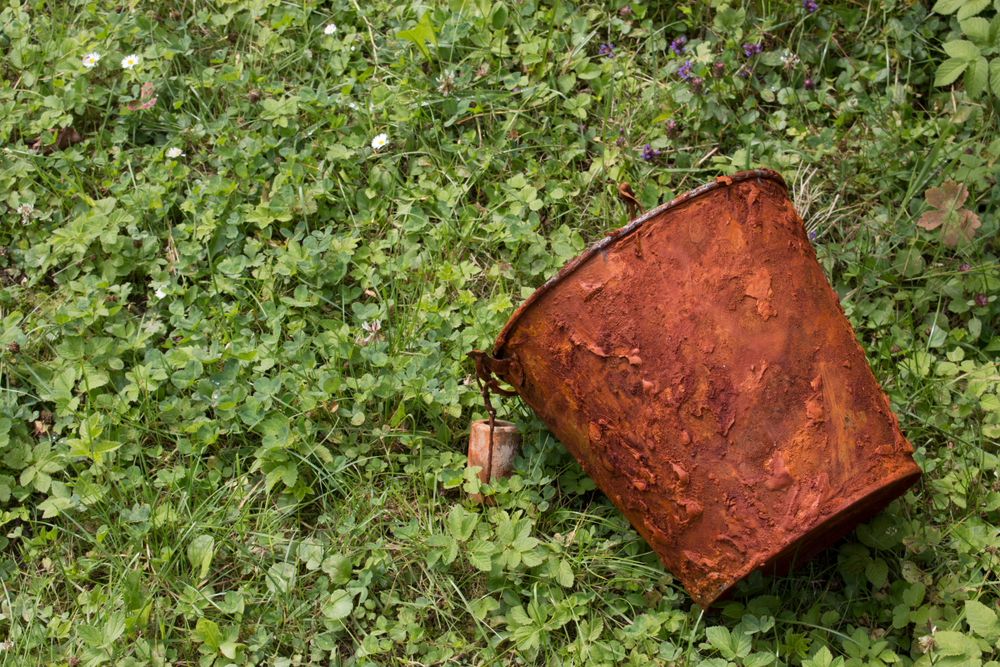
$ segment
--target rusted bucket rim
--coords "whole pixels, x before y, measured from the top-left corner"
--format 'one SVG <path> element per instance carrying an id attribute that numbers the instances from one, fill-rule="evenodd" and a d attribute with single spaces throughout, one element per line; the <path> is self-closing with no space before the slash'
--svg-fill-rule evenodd
<path id="1" fill-rule="evenodd" d="M 781 175 L 770 169 L 757 169 L 738 173 L 727 177 L 719 177 L 713 181 L 676 197 L 671 201 L 649 211 L 614 232 L 609 232 L 608 236 L 591 246 L 578 257 L 566 263 L 559 272 L 547 281 L 525 300 L 515 311 L 497 337 L 494 348 L 494 357 L 498 354 L 506 342 L 506 338 L 509 332 L 516 324 L 521 315 L 555 285 L 594 255 L 611 245 L 621 238 L 640 228 L 643 224 L 668 210 L 721 187 L 752 179 L 768 179 L 776 182 L 787 191 L 787 185 Z"/>

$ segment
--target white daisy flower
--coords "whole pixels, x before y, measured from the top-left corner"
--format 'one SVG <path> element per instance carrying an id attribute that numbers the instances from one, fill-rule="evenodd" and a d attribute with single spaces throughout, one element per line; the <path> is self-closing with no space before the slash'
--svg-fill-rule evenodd
<path id="1" fill-rule="evenodd" d="M 96 52 L 92 52 L 83 56 L 82 61 L 83 66 L 87 68 L 91 68 L 95 66 L 100 58 L 100 54 Z"/>
<path id="2" fill-rule="evenodd" d="M 127 69 L 131 69 L 139 63 L 139 58 L 136 54 L 132 54 L 122 59 L 121 64 L 122 68 Z"/>
<path id="3" fill-rule="evenodd" d="M 166 156 L 172 159 L 180 157 L 186 155 L 180 148 L 173 147 L 166 149 Z"/>
<path id="4" fill-rule="evenodd" d="M 166 293 L 161 289 L 163 288 L 157 288 L 154 294 L 155 295 L 157 299 L 163 299 L 166 295 Z"/>
<path id="5" fill-rule="evenodd" d="M 338 27 L 334 24 L 330 24 L 325 26 L 324 30 L 324 34 L 327 35 L 331 35 L 335 33 Z"/>
<path id="6" fill-rule="evenodd" d="M 373 138 L 371 145 L 372 149 L 378 150 L 386 146 L 388 142 L 388 138 L 386 133 L 381 133 Z"/>

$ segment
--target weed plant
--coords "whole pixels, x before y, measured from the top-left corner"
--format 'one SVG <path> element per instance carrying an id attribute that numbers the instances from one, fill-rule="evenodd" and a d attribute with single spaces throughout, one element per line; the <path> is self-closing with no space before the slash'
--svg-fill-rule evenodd
<path id="1" fill-rule="evenodd" d="M 898 1 L 814 0 L 690 3 L 448 0 L 433 3 L 339 0 L 207 0 L 200 2 L 3 0 L 0 26 L 0 666 L 335 665 L 654 665 L 722 667 L 997 666 L 1000 488 L 995 440 L 1000 436 L 997 225 L 1000 80 L 1000 3 L 984 0 Z M 465 466 L 464 439 L 470 420 L 485 416 L 466 351 L 487 348 L 516 305 L 586 246 L 626 221 L 614 187 L 628 180 L 647 209 L 714 178 L 757 166 L 782 172 L 827 274 L 926 474 L 920 484 L 850 536 L 783 579 L 751 577 L 728 602 L 701 613 L 627 522 L 525 406 L 506 399 L 500 415 L 519 423 L 526 440 L 513 477 L 484 490 Z M 466 492 L 491 492 L 496 506 L 473 506 Z"/>

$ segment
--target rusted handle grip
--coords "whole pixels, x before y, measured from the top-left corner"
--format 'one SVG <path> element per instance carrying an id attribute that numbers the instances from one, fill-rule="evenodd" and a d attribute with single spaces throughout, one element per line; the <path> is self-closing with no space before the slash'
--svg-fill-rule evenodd
<path id="1" fill-rule="evenodd" d="M 630 221 L 634 219 L 636 209 L 643 213 L 643 207 L 636 197 L 631 185 L 627 182 L 623 182 L 618 184 L 618 193 L 619 199 L 627 204 L 629 219 Z"/>
<path id="2" fill-rule="evenodd" d="M 644 212 L 643 207 L 636 197 L 634 192 L 628 182 L 623 182 L 618 184 L 618 195 L 620 200 L 627 204 L 630 221 L 635 219 L 635 212 L 638 207 L 639 212 Z M 635 255 L 640 258 L 642 257 L 641 244 L 641 232 L 636 231 L 636 236 Z"/>
<path id="3" fill-rule="evenodd" d="M 475 361 L 476 375 L 480 385 L 485 407 L 490 417 L 489 422 L 488 457 L 486 469 L 486 480 L 492 480 L 493 462 L 494 429 L 496 417 L 496 411 L 491 402 L 490 397 L 491 393 L 495 393 L 501 396 L 514 396 L 517 392 L 505 390 L 499 387 L 499 380 L 494 375 L 519 388 L 523 382 L 523 370 L 515 355 L 508 359 L 495 359 L 485 352 L 474 350 L 467 355 Z"/>
<path id="4" fill-rule="evenodd" d="M 495 359 L 485 352 L 477 350 L 473 350 L 466 355 L 474 360 L 477 376 L 492 392 L 502 396 L 514 396 L 516 392 L 500 389 L 496 377 L 518 388 L 523 382 L 523 370 L 516 358 L 502 359 Z"/>

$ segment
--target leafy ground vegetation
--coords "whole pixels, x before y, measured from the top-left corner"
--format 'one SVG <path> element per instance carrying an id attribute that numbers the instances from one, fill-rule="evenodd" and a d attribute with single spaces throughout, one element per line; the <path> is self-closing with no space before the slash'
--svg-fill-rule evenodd
<path id="1" fill-rule="evenodd" d="M 997 226 L 1000 76 L 1000 3 L 984 0 L 896 1 L 821 0 L 690 3 L 449 0 L 434 3 L 338 0 L 154 2 L 4 0 L 0 15 L 0 525 L 0 665 L 608 665 L 997 667 L 1000 485 L 995 441 L 1000 435 Z M 585 246 L 626 221 L 613 186 L 628 179 L 647 208 L 721 175 L 760 165 L 782 172 L 830 279 L 926 473 L 920 485 L 840 543 L 784 579 L 752 577 L 729 602 L 702 614 L 626 522 L 527 408 L 509 399 L 500 412 L 521 425 L 526 443 L 514 477 L 491 488 L 497 505 L 483 509 L 466 501 L 479 484 L 464 468 L 464 439 L 470 420 L 484 415 L 466 351 L 487 348 L 515 306 Z"/>

